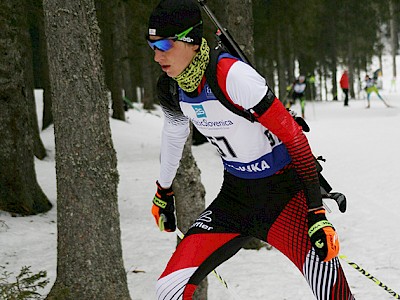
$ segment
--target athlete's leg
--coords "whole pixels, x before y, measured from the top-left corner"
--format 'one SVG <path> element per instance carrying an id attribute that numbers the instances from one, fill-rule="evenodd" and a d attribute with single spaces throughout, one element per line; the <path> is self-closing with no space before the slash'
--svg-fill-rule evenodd
<path id="1" fill-rule="evenodd" d="M 303 120 L 305 117 L 305 106 L 306 104 L 304 96 L 300 98 L 301 112 Z"/>
<path id="2" fill-rule="evenodd" d="M 384 103 L 386 107 L 389 107 L 389 105 L 383 98 L 380 94 L 378 90 L 376 90 L 376 92 L 380 100 Z"/>
<path id="3" fill-rule="evenodd" d="M 268 233 L 267 238 L 267 242 L 287 256 L 297 267 L 301 272 L 309 284 L 315 296 L 319 300 L 350 300 L 355 298 L 352 295 L 343 271 L 337 258 L 325 263 L 319 259 L 311 245 L 307 232 L 308 228 L 307 223 L 307 207 L 305 197 L 303 192 L 299 192 L 288 204 L 273 224 Z"/>
<path id="4" fill-rule="evenodd" d="M 179 299 L 191 300 L 196 289 L 200 282 L 215 268 L 238 252 L 249 239 L 248 237 L 243 237 L 238 234 L 230 233 L 212 233 L 207 232 L 203 233 L 198 233 L 187 235 L 179 244 L 176 250 L 168 263 L 166 268 L 158 280 L 156 293 L 159 300 Z"/>
<path id="5" fill-rule="evenodd" d="M 192 299 L 193 294 L 199 283 L 215 268 L 238 252 L 242 247 L 250 238 L 249 236 L 244 236 L 239 233 L 242 226 L 241 222 L 246 214 L 245 208 L 241 207 L 240 203 L 236 203 L 237 198 L 245 198 L 246 188 L 240 186 L 233 176 L 229 176 L 225 175 L 224 182 L 220 192 L 217 197 L 210 205 L 197 219 L 192 225 L 186 234 L 184 239 L 180 242 L 177 248 L 159 279 L 157 285 L 157 299 L 183 299 L 187 300 Z"/>
<path id="6" fill-rule="evenodd" d="M 345 95 L 344 104 L 344 106 L 348 106 L 349 97 L 348 96 L 349 90 L 347 89 L 342 89 Z"/>

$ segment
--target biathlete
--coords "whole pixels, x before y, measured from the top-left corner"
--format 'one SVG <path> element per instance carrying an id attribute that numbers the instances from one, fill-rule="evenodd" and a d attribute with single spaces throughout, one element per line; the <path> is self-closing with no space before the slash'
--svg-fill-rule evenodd
<path id="1" fill-rule="evenodd" d="M 383 99 L 379 92 L 377 87 L 376 87 L 374 79 L 370 78 L 369 75 L 366 75 L 365 78 L 365 88 L 364 88 L 367 93 L 367 107 L 365 108 L 370 108 L 370 97 L 372 93 L 376 93 L 379 99 L 384 103 L 386 107 L 390 107 L 388 103 Z"/>
<path id="2" fill-rule="evenodd" d="M 250 66 L 229 55 L 225 55 L 217 64 L 217 80 L 226 97 L 236 105 L 251 112 L 258 121 L 253 123 L 229 110 L 219 102 L 209 88 L 204 74 L 209 62 L 210 48 L 203 36 L 203 27 L 200 9 L 196 2 L 191 0 L 162 0 L 149 16 L 147 40 L 154 53 L 154 59 L 164 72 L 157 84 L 158 94 L 165 117 L 162 134 L 160 175 L 157 181 L 157 191 L 153 199 L 152 213 L 160 229 L 171 232 L 176 230 L 174 210 L 174 194 L 171 186 L 177 170 L 185 142 L 189 134 L 189 121 L 216 147 L 224 167 L 224 176 L 221 190 L 217 196 L 192 225 L 175 251 L 157 282 L 156 293 L 158 299 L 191 299 L 199 283 L 216 267 L 237 253 L 251 237 L 266 241 L 289 258 L 305 278 L 317 299 L 354 299 L 338 259 L 339 241 L 334 227 L 326 218 L 321 196 L 315 161 L 308 142 L 300 127 L 267 85 L 265 80 Z M 177 95 L 171 92 L 171 80 L 178 85 Z"/>

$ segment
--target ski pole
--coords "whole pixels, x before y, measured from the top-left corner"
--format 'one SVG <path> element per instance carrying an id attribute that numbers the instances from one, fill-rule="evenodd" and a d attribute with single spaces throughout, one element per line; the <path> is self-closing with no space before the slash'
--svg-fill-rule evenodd
<path id="1" fill-rule="evenodd" d="M 365 276 L 370 279 L 379 286 L 381 287 L 396 299 L 400 299 L 400 295 L 399 294 L 395 292 L 386 285 L 384 284 L 379 280 L 357 264 L 351 261 L 344 255 L 340 254 L 339 257 L 340 258 L 351 266 Z"/>
<path id="2" fill-rule="evenodd" d="M 218 273 L 215 268 L 212 272 L 219 281 L 228 291 L 235 300 L 240 300 L 239 296 L 229 287 L 227 283 L 219 273 Z M 178 236 L 181 240 L 184 238 L 184 234 L 182 232 L 178 227 L 176 230 L 177 237 Z"/>

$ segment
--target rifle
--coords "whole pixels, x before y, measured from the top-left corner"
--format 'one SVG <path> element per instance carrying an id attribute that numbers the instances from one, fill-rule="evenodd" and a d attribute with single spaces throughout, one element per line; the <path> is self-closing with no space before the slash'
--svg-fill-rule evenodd
<path id="1" fill-rule="evenodd" d="M 248 59 L 244 53 L 236 42 L 230 34 L 228 30 L 221 25 L 218 21 L 215 16 L 208 7 L 205 0 L 197 0 L 203 9 L 217 28 L 216 37 L 218 42 L 218 46 L 225 49 L 229 53 L 234 56 L 240 58 L 244 62 L 248 64 L 253 67 Z"/>

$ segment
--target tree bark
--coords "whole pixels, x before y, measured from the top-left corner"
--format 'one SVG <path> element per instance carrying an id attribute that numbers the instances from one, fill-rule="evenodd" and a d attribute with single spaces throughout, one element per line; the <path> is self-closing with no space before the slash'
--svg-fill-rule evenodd
<path id="1" fill-rule="evenodd" d="M 143 108 L 149 110 L 154 109 L 155 89 L 155 83 L 154 78 L 158 78 L 153 71 L 153 67 L 154 63 L 152 55 L 154 54 L 149 49 L 148 45 L 147 47 L 142 47 L 141 51 L 143 60 L 142 63 L 142 80 L 144 89 L 144 93 L 142 101 L 143 103 Z M 157 67 L 159 70 L 159 66 L 154 66 Z"/>
<path id="2" fill-rule="evenodd" d="M 26 58 L 26 67 L 27 75 L 26 80 L 27 90 L 26 88 L 27 94 L 28 106 L 30 116 L 29 121 L 30 119 L 30 131 L 32 136 L 33 146 L 33 150 L 34 156 L 41 160 L 47 156 L 46 150 L 41 139 L 40 135 L 35 102 L 36 100 L 34 96 L 33 71 L 31 57 L 32 59 L 31 53 L 27 53 Z M 25 49 L 31 49 L 29 41 L 27 38 L 28 47 Z"/>
<path id="3" fill-rule="evenodd" d="M 394 0 L 390 0 L 389 2 L 390 18 L 390 35 L 391 45 L 392 65 L 392 75 L 394 80 L 395 80 L 397 75 L 397 71 L 396 56 L 398 48 L 398 39 L 397 24 L 396 13 L 395 15 L 396 8 L 395 10 L 397 4 Z"/>
<path id="4" fill-rule="evenodd" d="M 41 139 L 40 135 L 35 102 L 34 91 L 35 87 L 34 82 L 33 57 L 33 41 L 31 36 L 29 33 L 30 29 L 29 18 L 26 14 L 27 22 L 27 26 L 25 31 L 24 29 L 22 37 L 24 41 L 25 56 L 24 54 L 26 70 L 25 76 L 27 99 L 28 107 L 30 116 L 29 120 L 30 120 L 31 133 L 33 142 L 33 152 L 36 157 L 41 160 L 46 157 L 46 150 Z M 34 7 L 30 1 L 27 1 L 26 7 L 30 10 L 35 11 Z"/>
<path id="5" fill-rule="evenodd" d="M 349 98 L 355 98 L 354 84 L 355 80 L 355 68 L 353 58 L 353 50 L 352 45 L 349 44 L 348 51 L 348 63 L 349 81 Z"/>
<path id="6" fill-rule="evenodd" d="M 51 82 L 50 81 L 48 58 L 47 53 L 47 47 L 45 34 L 44 23 L 44 17 L 43 4 L 42 0 L 35 0 L 36 10 L 38 23 L 39 43 L 39 54 L 41 63 L 41 67 L 40 71 L 41 73 L 43 93 L 43 101 L 42 124 L 42 130 L 46 129 L 53 123 L 52 108 Z"/>
<path id="7" fill-rule="evenodd" d="M 120 21 L 121 31 L 123 34 L 121 42 L 121 58 L 120 65 L 121 63 L 122 85 L 125 93 L 125 97 L 131 101 L 135 98 L 135 91 L 132 78 L 131 77 L 131 69 L 129 53 L 129 48 L 130 42 L 129 38 L 128 25 L 129 23 L 127 19 L 133 17 L 133 12 L 129 10 L 129 5 L 123 0 L 121 11 L 121 23 Z M 133 44 L 135 43 L 135 39 L 132 43 Z"/>
<path id="8" fill-rule="evenodd" d="M 278 75 L 279 83 L 278 81 L 279 100 L 280 98 L 281 102 L 286 94 L 286 89 L 287 85 L 285 73 L 285 62 L 283 42 L 283 35 L 281 31 L 281 27 L 279 27 L 279 29 L 277 33 L 278 39 L 276 42 L 276 44 L 278 55 L 277 71 Z"/>
<path id="9" fill-rule="evenodd" d="M 111 5 L 111 17 L 113 21 L 112 23 L 112 47 L 113 51 L 112 60 L 112 78 L 110 87 L 112 98 L 112 118 L 120 120 L 125 121 L 125 115 L 124 104 L 122 94 L 122 71 L 121 57 L 122 41 L 122 37 L 124 33 L 121 27 L 122 23 L 121 16 L 123 8 L 123 4 L 121 0 L 116 0 L 114 1 L 110 1 Z"/>
<path id="10" fill-rule="evenodd" d="M 28 95 L 33 87 L 28 82 L 30 67 L 26 68 L 27 56 L 28 26 L 24 0 L 10 2 L 6 1 L 0 1 L 0 122 L 0 210 L 22 215 L 29 215 L 46 212 L 51 209 L 52 205 L 49 201 L 37 182 L 34 165 L 33 140 L 33 127 L 35 115 L 32 110 L 34 106 L 33 98 Z"/>
<path id="11" fill-rule="evenodd" d="M 43 102 L 42 121 L 42 131 L 53 123 L 51 111 L 51 99 L 49 75 L 47 56 L 47 50 L 44 31 L 44 17 L 42 0 L 26 0 L 27 5 L 29 26 L 29 30 L 32 42 L 32 48 L 34 83 L 34 87 L 37 89 L 43 89 Z"/>
<path id="12" fill-rule="evenodd" d="M 254 25 L 252 9 L 252 0 L 236 1 L 238 0 L 217 0 L 213 3 L 210 3 L 212 9 L 216 11 L 215 13 L 216 17 L 223 27 L 228 30 L 242 50 L 252 65 L 255 65 L 253 29 Z"/>
<path id="13" fill-rule="evenodd" d="M 45 13 L 45 27 L 47 39 L 50 74 L 52 85 L 55 138 L 58 210 L 57 215 L 58 242 L 57 249 L 57 279 L 46 299 L 67 299 L 126 300 L 130 299 L 122 256 L 117 192 L 118 176 L 116 155 L 112 142 L 104 77 L 100 54 L 99 30 L 92 0 L 71 1 L 55 0 L 47 0 L 43 2 Z"/>

